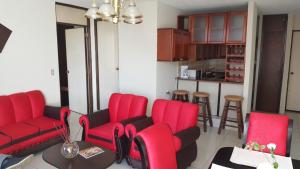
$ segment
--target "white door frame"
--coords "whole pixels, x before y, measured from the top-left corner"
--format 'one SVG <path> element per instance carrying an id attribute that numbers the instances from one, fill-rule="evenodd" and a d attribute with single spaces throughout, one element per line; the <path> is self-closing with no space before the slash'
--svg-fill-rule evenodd
<path id="1" fill-rule="evenodd" d="M 290 49 L 290 53 L 289 68 L 288 74 L 287 87 L 286 93 L 285 106 L 285 110 L 287 111 L 298 112 L 300 111 L 292 110 L 287 109 L 288 96 L 289 86 L 289 82 L 291 74 L 290 75 L 291 71 L 291 67 L 292 57 L 293 52 L 292 50 L 294 43 L 293 45 L 294 33 L 296 32 L 300 33 L 300 30 L 293 30 L 292 32 L 292 36 Z"/>
<path id="2" fill-rule="evenodd" d="M 86 74 L 86 80 L 87 86 L 86 84 L 87 90 L 87 114 L 92 114 L 93 112 L 93 90 L 92 81 L 93 83 L 92 74 L 92 68 L 91 43 L 91 34 L 90 23 L 90 19 L 87 19 L 87 25 L 83 25 L 73 24 L 69 23 L 57 22 L 57 24 L 67 25 L 84 28 L 85 40 L 85 56 Z"/>

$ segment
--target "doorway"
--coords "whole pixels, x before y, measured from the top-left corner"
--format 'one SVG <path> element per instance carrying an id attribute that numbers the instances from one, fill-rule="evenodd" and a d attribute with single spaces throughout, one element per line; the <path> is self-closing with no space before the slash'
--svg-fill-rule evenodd
<path id="1" fill-rule="evenodd" d="M 290 66 L 288 82 L 287 100 L 286 105 L 286 110 L 293 111 L 300 111 L 300 103 L 299 105 L 300 99 L 300 92 L 299 88 L 300 84 L 300 69 L 299 65 L 300 61 L 300 47 L 299 49 L 300 43 L 300 31 L 293 31 L 292 42 L 291 55 Z"/>
<path id="2" fill-rule="evenodd" d="M 88 49 L 89 45 L 86 43 L 89 42 L 87 34 L 88 31 L 87 26 L 81 25 L 77 25 L 62 23 L 57 23 L 57 35 L 59 66 L 60 85 L 61 105 L 69 107 L 71 111 L 76 112 L 82 114 L 88 114 L 90 106 L 88 97 L 90 94 L 88 89 L 88 85 L 89 73 L 87 73 L 89 69 L 87 62 L 88 62 Z"/>
<path id="3" fill-rule="evenodd" d="M 258 76 L 257 89 L 256 110 L 259 111 L 270 112 L 275 113 L 279 113 L 280 102 L 282 81 L 285 52 L 286 33 L 288 16 L 285 14 L 281 15 L 263 15 L 262 35 L 261 50 L 261 55 Z"/>

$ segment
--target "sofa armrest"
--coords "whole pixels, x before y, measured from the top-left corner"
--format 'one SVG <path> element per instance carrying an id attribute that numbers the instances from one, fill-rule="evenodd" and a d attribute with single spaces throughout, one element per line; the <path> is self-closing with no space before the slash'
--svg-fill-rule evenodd
<path id="1" fill-rule="evenodd" d="M 109 110 L 107 109 L 103 109 L 105 110 L 101 110 L 88 115 L 89 124 L 88 127 L 90 128 L 94 128 L 102 125 L 109 122 L 110 120 L 109 114 Z"/>
<path id="2" fill-rule="evenodd" d="M 200 134 L 200 128 L 197 126 L 193 127 L 192 127 L 181 131 L 175 134 L 176 137 L 180 139 L 181 143 L 181 149 L 182 149 L 196 141 L 199 138 Z"/>
<path id="3" fill-rule="evenodd" d="M 45 108 L 44 115 L 50 118 L 51 118 L 62 121 L 63 122 L 68 126 L 68 122 L 67 119 L 70 114 L 70 112 L 69 108 L 65 107 L 60 107 L 50 106 L 46 106 Z"/>
<path id="4" fill-rule="evenodd" d="M 124 120 L 120 122 L 124 127 L 129 124 L 133 123 L 137 121 L 142 120 L 148 118 L 145 116 L 137 116 L 139 117 L 135 117 Z"/>
<path id="5" fill-rule="evenodd" d="M 125 133 L 127 137 L 133 140 L 133 139 L 139 131 L 140 131 L 154 124 L 152 118 L 148 117 L 146 118 L 144 118 L 131 123 L 127 125 L 126 125 L 125 129 Z"/>

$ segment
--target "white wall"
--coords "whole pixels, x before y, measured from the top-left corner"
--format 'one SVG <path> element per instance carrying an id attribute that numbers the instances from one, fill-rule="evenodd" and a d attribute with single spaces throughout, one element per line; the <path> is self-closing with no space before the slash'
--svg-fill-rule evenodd
<path id="1" fill-rule="evenodd" d="M 115 92 L 119 92 L 118 70 L 117 72 L 116 68 L 118 67 L 117 58 L 117 52 L 116 48 L 118 47 L 117 44 L 117 25 L 111 23 L 103 22 L 99 22 L 97 23 L 98 33 L 98 46 L 99 68 L 99 74 L 100 78 L 99 82 L 100 92 L 100 108 L 103 109 L 107 108 L 110 95 Z"/>
<path id="2" fill-rule="evenodd" d="M 30 0 L 22 1 L 0 0 L 0 22 L 9 28 L 13 31 L 3 51 L 0 55 L 0 95 L 16 92 L 37 89 L 42 90 L 46 98 L 47 104 L 54 105 L 60 105 L 59 76 L 58 68 L 57 45 L 56 30 L 55 7 L 55 2 L 52 0 Z M 51 76 L 51 70 L 55 73 Z"/>
<path id="3" fill-rule="evenodd" d="M 173 90 L 176 90 L 177 82 L 175 78 L 176 77 L 178 76 L 178 62 L 157 62 L 157 71 L 156 96 L 158 98 L 170 99 L 171 98 L 171 94 Z M 183 11 L 180 10 L 165 4 L 159 1 L 158 4 L 158 9 L 157 24 L 158 28 L 176 28 L 177 26 L 177 16 L 183 14 Z"/>
<path id="4" fill-rule="evenodd" d="M 247 25 L 246 50 L 245 69 L 245 73 L 244 84 L 243 95 L 244 99 L 243 106 L 243 114 L 249 113 L 251 110 L 251 102 L 252 98 L 253 82 L 254 69 L 255 55 L 255 49 L 257 26 L 257 19 L 258 13 L 257 8 L 255 2 L 251 0 L 251 1 L 248 2 L 248 14 Z"/>
<path id="5" fill-rule="evenodd" d="M 150 104 L 148 104 L 148 110 L 152 109 L 151 108 L 151 103 L 156 97 L 156 64 L 157 24 L 157 1 L 138 1 L 137 5 L 141 11 L 143 11 L 144 20 L 142 24 L 134 25 L 122 23 L 119 23 L 119 65 L 120 69 L 119 74 L 119 79 L 120 91 L 126 93 L 133 93 L 146 96 L 149 100 Z"/>

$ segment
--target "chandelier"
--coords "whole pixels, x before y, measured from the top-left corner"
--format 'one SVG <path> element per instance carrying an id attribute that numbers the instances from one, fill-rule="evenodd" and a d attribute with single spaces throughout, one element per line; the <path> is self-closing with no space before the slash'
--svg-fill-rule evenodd
<path id="1" fill-rule="evenodd" d="M 104 3 L 101 4 L 99 8 L 98 8 L 95 0 L 93 0 L 92 5 L 92 6 L 85 14 L 86 17 L 93 19 L 99 19 L 103 21 L 111 22 L 116 24 L 119 22 L 123 21 L 124 23 L 133 24 L 137 24 L 142 23 L 143 19 L 142 15 L 136 6 L 135 0 L 104 0 Z"/>

